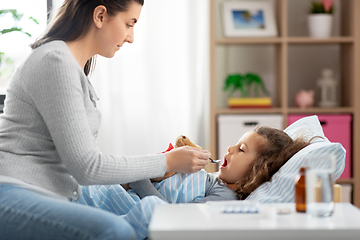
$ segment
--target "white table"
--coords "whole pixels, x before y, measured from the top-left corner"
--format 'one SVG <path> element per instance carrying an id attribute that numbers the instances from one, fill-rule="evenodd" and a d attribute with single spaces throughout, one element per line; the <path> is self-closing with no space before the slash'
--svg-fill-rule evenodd
<path id="1" fill-rule="evenodd" d="M 334 213 L 331 217 L 325 218 L 312 218 L 303 213 L 296 213 L 294 204 L 289 203 L 287 204 L 272 204 L 272 206 L 278 209 L 289 209 L 291 213 L 280 215 L 272 215 L 275 217 L 265 217 L 260 213 L 222 213 L 219 209 L 207 204 L 177 204 L 159 205 L 156 207 L 149 226 L 149 238 L 154 240 L 185 239 L 218 239 L 222 240 L 229 239 L 264 239 L 268 240 L 273 239 L 279 240 L 280 239 L 324 239 L 328 240 L 332 239 L 341 240 L 349 239 L 360 240 L 360 210 L 349 203 L 336 203 Z"/>

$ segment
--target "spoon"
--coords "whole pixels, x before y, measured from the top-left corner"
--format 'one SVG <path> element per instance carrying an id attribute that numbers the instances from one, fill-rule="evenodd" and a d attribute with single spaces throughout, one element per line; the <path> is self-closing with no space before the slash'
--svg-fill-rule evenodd
<path id="1" fill-rule="evenodd" d="M 218 163 L 222 161 L 221 159 L 215 160 L 214 160 L 211 158 L 209 158 L 212 163 Z"/>

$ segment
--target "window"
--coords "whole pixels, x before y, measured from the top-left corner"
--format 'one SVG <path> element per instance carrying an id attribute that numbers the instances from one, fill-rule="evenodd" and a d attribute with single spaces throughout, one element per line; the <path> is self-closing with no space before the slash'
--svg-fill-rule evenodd
<path id="1" fill-rule="evenodd" d="M 20 63 L 31 51 L 29 44 L 33 43 L 46 29 L 47 19 L 47 1 L 43 0 L 18 0 L 14 1 L 1 1 L 0 6 L 0 64 L 0 93 L 4 93 L 11 76 L 16 68 Z M 2 30 L 16 28 L 22 31 L 14 31 L 6 33 Z M 14 18 L 15 15 L 20 16 L 19 20 Z M 7 11 L 11 8 L 11 12 Z M 30 36 L 26 33 L 30 33 Z"/>

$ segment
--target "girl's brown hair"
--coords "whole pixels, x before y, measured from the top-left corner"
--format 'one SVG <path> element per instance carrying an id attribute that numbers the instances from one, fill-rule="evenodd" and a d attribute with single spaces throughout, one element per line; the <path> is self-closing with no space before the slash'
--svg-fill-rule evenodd
<path id="1" fill-rule="evenodd" d="M 270 180 L 273 175 L 297 152 L 310 144 L 310 141 L 305 141 L 302 139 L 298 139 L 294 140 L 283 131 L 278 129 L 263 126 L 259 126 L 253 130 L 265 139 L 266 143 L 259 146 L 258 151 L 258 155 L 254 161 L 248 174 L 236 183 L 238 188 L 236 191 L 239 195 L 239 199 L 244 199 L 260 185 Z"/>
<path id="2" fill-rule="evenodd" d="M 43 36 L 30 45 L 32 49 L 34 49 L 46 43 L 54 40 L 71 41 L 77 40 L 85 36 L 91 25 L 94 10 L 97 6 L 101 5 L 105 6 L 109 15 L 113 16 L 120 12 L 124 12 L 128 10 L 129 5 L 133 2 L 139 3 L 140 5 L 144 5 L 144 0 L 65 0 L 61 7 L 59 9 L 55 17 L 49 26 L 49 27 Z M 94 62 L 93 56 L 86 63 L 84 69 L 85 75 L 88 75 Z"/>

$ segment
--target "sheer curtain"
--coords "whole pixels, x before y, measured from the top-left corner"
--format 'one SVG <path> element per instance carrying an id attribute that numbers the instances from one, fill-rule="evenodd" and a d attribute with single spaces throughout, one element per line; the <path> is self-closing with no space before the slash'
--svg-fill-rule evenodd
<path id="1" fill-rule="evenodd" d="M 183 134 L 204 148 L 208 146 L 208 115 L 209 61 L 209 0 L 147 0 L 144 5 L 140 18 L 135 28 L 135 40 L 133 44 L 125 44 L 116 54 L 114 58 L 108 59 L 98 56 L 96 68 L 90 78 L 100 100 L 98 106 L 102 113 L 102 125 L 99 133 L 98 144 L 102 152 L 110 154 L 135 155 L 161 152 L 165 150 L 170 142 L 174 142 L 177 136 Z"/>

